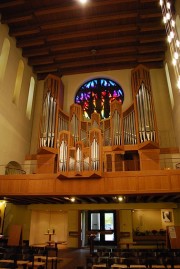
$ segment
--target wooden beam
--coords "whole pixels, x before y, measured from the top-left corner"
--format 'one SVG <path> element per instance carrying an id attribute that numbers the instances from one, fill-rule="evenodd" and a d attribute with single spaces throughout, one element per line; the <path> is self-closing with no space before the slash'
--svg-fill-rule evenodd
<path id="1" fill-rule="evenodd" d="M 19 1 L 16 0 L 12 1 L 14 0 L 10 1 L 0 2 L 0 9 L 14 7 L 22 5 L 26 3 L 26 1 L 24 0 L 17 0 Z"/>

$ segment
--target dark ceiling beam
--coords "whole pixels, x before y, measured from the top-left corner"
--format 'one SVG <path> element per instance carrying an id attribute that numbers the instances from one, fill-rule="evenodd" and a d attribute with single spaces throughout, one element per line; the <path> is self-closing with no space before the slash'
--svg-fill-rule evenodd
<path id="1" fill-rule="evenodd" d="M 154 55 L 154 53 L 151 57 L 147 54 L 148 55 L 130 55 L 132 54 L 126 55 L 122 55 L 118 57 L 104 58 L 98 58 L 92 59 L 94 58 L 84 61 L 85 60 L 80 61 L 80 60 L 77 62 L 75 61 L 55 63 L 46 65 L 42 65 L 38 66 L 39 65 L 34 66 L 34 71 L 40 73 L 38 72 L 42 72 L 45 70 L 52 70 L 68 68 L 74 68 L 86 66 L 88 65 L 93 67 L 99 64 L 100 65 L 104 64 L 103 65 L 111 63 L 116 63 L 120 64 L 123 62 L 133 61 L 132 60 L 142 63 L 140 62 L 150 62 L 161 61 L 164 59 L 164 55 L 162 52 L 161 54 L 159 53 L 158 55 Z"/>
<path id="2" fill-rule="evenodd" d="M 126 47 L 110 49 L 104 49 L 92 51 L 83 51 L 73 52 L 65 54 L 63 53 L 59 54 L 54 53 L 53 56 L 47 56 L 33 57 L 29 57 L 29 61 L 28 61 L 30 65 L 40 65 L 41 62 L 44 63 L 47 61 L 52 61 L 53 59 L 58 62 L 59 60 L 60 62 L 62 61 L 70 59 L 71 60 L 73 59 L 88 58 L 86 59 L 98 56 L 111 55 L 112 57 L 115 53 L 115 55 L 120 55 L 126 53 L 132 53 L 137 51 L 135 46 L 130 47 L 126 46 Z M 160 48 L 160 51 L 162 51 L 162 48 Z"/>
<path id="3" fill-rule="evenodd" d="M 33 68 L 34 72 L 37 73 L 46 73 L 50 72 L 49 73 L 58 71 L 59 70 L 59 66 L 56 64 L 50 64 L 42 66 L 38 67 L 40 66 L 37 67 L 37 66 Z"/>
<path id="4" fill-rule="evenodd" d="M 5 200 L 10 203 L 11 203 L 19 205 L 42 204 L 66 204 L 73 203 L 69 200 L 71 199 L 66 199 L 62 197 L 42 196 L 7 196 Z M 124 202 L 127 203 L 150 203 L 165 202 L 163 203 L 170 202 L 175 202 L 173 203 L 179 202 L 180 197 L 179 193 L 178 195 L 167 194 L 165 195 L 141 195 L 135 196 L 137 195 L 126 196 Z M 76 203 L 80 204 L 84 203 L 90 203 L 94 204 L 103 203 L 107 204 L 108 203 L 119 203 L 118 199 L 113 199 L 113 196 L 92 196 L 94 197 L 88 196 L 84 197 L 78 196 L 76 198 Z M 4 197 L 1 197 L 0 199 L 4 199 Z"/>
<path id="5" fill-rule="evenodd" d="M 169 197 L 168 202 L 172 202 L 177 201 L 178 203 L 180 199 L 180 195 L 171 195 L 173 196 Z"/>
<path id="6" fill-rule="evenodd" d="M 40 29 L 37 23 L 37 25 L 33 23 L 32 22 L 32 26 L 30 25 L 28 25 L 20 27 L 14 27 L 10 29 L 10 35 L 16 37 L 22 36 L 22 33 L 24 33 L 24 35 L 28 35 L 32 30 L 33 25 L 35 27 L 37 31 L 41 29 L 41 31 L 50 29 L 52 32 L 52 30 L 57 28 L 60 30 L 65 27 L 72 27 L 84 24 L 83 25 L 87 24 L 92 26 L 93 23 L 99 23 L 111 22 L 112 25 L 114 21 L 118 21 L 119 25 L 121 25 L 121 20 L 125 19 L 127 20 L 131 18 L 136 18 L 138 14 L 136 13 L 138 12 L 130 13 L 132 12 L 128 13 L 115 15 L 116 14 L 110 14 L 107 16 L 95 16 L 88 18 L 81 19 L 81 18 L 72 19 L 72 18 L 67 21 L 68 20 L 62 21 L 58 21 L 58 20 L 55 22 L 50 21 L 47 23 L 41 23 Z"/>
<path id="7" fill-rule="evenodd" d="M 81 73 L 99 72 L 104 71 L 118 70 L 125 69 L 131 69 L 137 67 L 138 64 L 140 64 L 136 61 L 129 61 L 131 62 L 116 63 L 112 63 L 108 65 L 93 66 L 85 66 L 74 69 L 75 68 L 69 68 L 59 69 L 54 72 L 53 73 L 53 74 L 61 77 L 64 75 L 71 75 Z M 152 68 L 162 68 L 163 66 L 163 65 L 162 61 L 158 62 L 146 62 L 146 64 L 147 68 L 151 69 Z M 50 73 L 47 71 L 42 72 L 36 73 L 38 78 L 38 80 L 42 80 L 46 78 L 46 76 Z"/>
<path id="8" fill-rule="evenodd" d="M 136 62 L 136 57 L 131 55 L 127 55 L 120 58 L 115 57 L 114 59 L 109 59 L 103 58 L 105 59 L 99 59 L 83 61 L 74 62 L 58 63 L 51 64 L 47 65 L 36 66 L 34 67 L 34 71 L 40 73 L 38 72 L 42 72 L 45 70 L 54 70 L 62 68 L 74 68 L 79 66 L 80 67 L 86 66 L 88 65 L 95 66 L 98 64 L 103 65 L 101 64 L 114 63 L 119 63 L 124 62 L 131 61 L 134 59 Z"/>
<path id="9" fill-rule="evenodd" d="M 80 39 L 86 37 L 89 39 L 90 39 L 90 37 L 98 38 L 96 37 L 100 35 L 105 35 L 110 34 L 111 36 L 115 33 L 117 34 L 130 32 L 131 35 L 133 31 L 135 35 L 136 32 L 137 30 L 137 26 L 133 25 L 124 25 L 126 26 L 120 28 L 119 26 L 115 27 L 109 26 L 111 27 L 103 28 L 105 27 L 98 28 L 98 27 L 92 31 L 75 31 L 66 33 L 62 35 L 63 34 L 51 34 L 47 36 L 38 35 L 28 39 L 25 37 L 17 40 L 17 46 L 22 48 L 34 45 L 43 44 L 46 42 L 49 44 L 49 42 L 57 41 L 61 41 L 65 42 L 65 40 L 72 39 L 70 40 L 75 39 L 76 41 L 78 37 Z"/>
<path id="10" fill-rule="evenodd" d="M 69 5 L 65 6 L 59 5 L 57 6 L 51 6 L 47 8 L 42 8 L 40 9 L 35 11 L 35 15 L 38 16 L 54 14 L 59 14 L 70 11 L 79 10 L 79 5 L 72 5 L 74 6 Z M 119 4 L 123 5 L 124 4 L 132 5 L 130 4 L 135 3 L 136 3 L 136 0 L 113 0 L 113 2 L 108 0 L 105 1 L 97 2 L 90 1 L 87 5 L 88 8 L 94 8 L 108 6 L 106 7 Z"/>
<path id="11" fill-rule="evenodd" d="M 37 65 L 50 64 L 51 64 L 55 62 L 54 57 L 50 56 L 40 56 L 37 58 L 38 57 L 33 57 L 33 59 L 29 59 L 28 62 L 28 64 L 33 66 Z"/>
<path id="12" fill-rule="evenodd" d="M 25 4 L 26 1 L 24 0 L 20 0 L 16 1 L 18 0 L 10 1 L 4 0 L 6 1 L 1 1 L 0 4 L 0 9 L 7 8 L 11 8 Z"/>
<path id="13" fill-rule="evenodd" d="M 33 38 L 26 39 L 26 37 L 22 38 L 17 41 L 17 46 L 21 48 L 40 44 L 44 44 L 46 40 L 46 42 L 58 41 L 62 40 L 63 42 L 67 39 L 73 39 L 73 37 L 76 41 L 78 37 L 80 40 L 81 38 L 86 37 L 88 38 L 93 37 L 97 38 L 97 36 L 110 34 L 111 36 L 114 34 L 120 34 L 124 33 L 127 35 L 128 32 L 130 32 L 130 35 L 138 33 L 137 32 L 138 27 L 137 26 L 132 24 L 130 25 L 127 24 L 122 27 L 117 26 L 103 27 L 98 27 L 96 28 L 92 31 L 74 31 L 62 34 L 50 34 L 46 37 L 47 36 L 42 37 L 42 35 L 33 36 Z M 162 30 L 161 26 L 160 28 L 156 26 L 149 26 L 148 29 L 149 31 L 153 32 L 153 36 L 156 37 L 156 35 L 158 35 L 159 30 L 163 31 Z M 143 32 L 148 30 L 142 29 L 141 28 L 140 32 Z"/>
<path id="14" fill-rule="evenodd" d="M 19 15 L 16 14 L 13 18 L 13 16 L 11 16 L 7 18 L 5 17 L 7 16 L 3 16 L 2 21 L 2 23 L 10 24 L 14 23 L 13 24 L 21 22 L 23 23 L 27 23 L 28 21 L 32 21 L 34 17 L 33 14 L 21 15 L 23 14 Z"/>
<path id="15" fill-rule="evenodd" d="M 163 53 L 164 51 L 163 43 L 159 43 L 158 46 L 147 46 L 141 45 L 138 49 L 134 46 L 128 46 L 117 48 L 111 48 L 107 49 L 95 50 L 93 55 L 93 51 L 83 51 L 73 52 L 65 54 L 65 53 L 58 54 L 54 53 L 53 56 L 41 55 L 43 56 L 35 57 L 29 57 L 29 59 L 28 63 L 31 65 L 39 65 L 47 63 L 53 63 L 53 60 L 57 62 L 59 62 L 70 59 L 70 60 L 75 59 L 79 59 L 84 58 L 85 59 L 96 57 L 109 55 L 119 57 L 127 53 L 137 53 L 138 51 L 138 55 L 149 53 Z"/>
<path id="16" fill-rule="evenodd" d="M 56 201 L 58 203 L 65 203 L 65 200 L 63 198 L 57 197 L 52 197 L 52 200 Z"/>
<path id="17" fill-rule="evenodd" d="M 143 35 L 139 36 L 139 42 L 142 43 L 147 43 L 151 44 L 149 43 L 160 42 L 164 42 L 162 41 L 166 42 L 165 37 L 166 37 L 165 34 L 159 33 L 158 35 L 150 34 L 145 36 Z"/>
<path id="18" fill-rule="evenodd" d="M 158 25 L 160 24 L 152 22 L 151 22 L 147 23 L 144 23 L 143 25 L 143 23 L 139 25 L 139 31 L 143 33 L 145 32 L 160 31 L 164 31 L 165 34 L 165 28 L 163 24 Z"/>
<path id="19" fill-rule="evenodd" d="M 153 195 L 149 195 L 147 199 L 147 202 L 153 202 L 155 198 L 155 196 Z"/>
<path id="20" fill-rule="evenodd" d="M 92 203 L 97 203 L 97 202 L 96 198 L 88 197 L 86 198 Z"/>
<path id="21" fill-rule="evenodd" d="M 10 36 L 16 37 L 29 36 L 27 35 L 33 36 L 31 35 L 40 33 L 40 28 L 32 24 L 29 28 L 29 25 L 27 28 L 26 26 L 22 28 L 21 29 L 21 30 L 16 33 L 18 34 L 11 33 L 13 32 L 12 29 L 11 31 L 12 27 L 9 32 L 10 34 Z"/>
<path id="22" fill-rule="evenodd" d="M 60 34 L 50 34 L 46 39 L 47 42 L 59 40 L 70 39 L 75 38 L 92 37 L 101 35 L 105 35 L 109 34 L 113 35 L 115 33 L 122 33 L 133 32 L 137 31 L 137 26 L 133 24 L 125 24 L 127 25 L 123 25 L 123 27 L 115 26 L 112 27 L 111 25 L 106 27 L 97 27 L 94 29 L 90 31 L 84 30 L 86 31 L 69 31 L 68 33 Z"/>
<path id="23" fill-rule="evenodd" d="M 136 45 L 138 40 L 137 39 L 135 36 L 129 35 L 131 36 L 122 37 L 107 39 L 103 39 L 97 40 L 99 39 L 87 41 L 78 41 L 70 43 L 64 43 L 66 44 L 61 43 L 56 45 L 51 45 L 51 51 L 53 52 L 60 51 L 64 51 L 70 49 L 70 50 L 84 48 L 89 48 L 89 50 L 94 49 L 92 48 L 104 47 L 113 46 L 113 45 L 121 47 L 131 43 L 132 44 Z"/>
<path id="24" fill-rule="evenodd" d="M 35 37 L 32 39 L 28 39 L 27 41 L 26 37 L 23 41 L 17 41 L 16 43 L 18 48 L 31 47 L 36 46 L 45 45 L 45 39 L 44 39 L 40 37 Z"/>
<path id="25" fill-rule="evenodd" d="M 104 203 L 108 203 L 108 200 L 104 197 L 99 197 L 102 202 Z"/>
<path id="26" fill-rule="evenodd" d="M 155 52 L 164 52 L 166 50 L 166 46 L 167 47 L 165 42 L 164 41 L 163 39 L 160 43 L 159 41 L 158 44 L 157 43 L 155 47 L 154 44 L 139 44 L 138 48 L 136 49 L 138 49 L 138 53 L 141 54 Z"/>
<path id="27" fill-rule="evenodd" d="M 93 16 L 88 18 L 72 19 L 68 21 L 64 22 L 57 21 L 56 23 L 47 23 L 42 25 L 41 28 L 43 30 L 53 29 L 67 27 L 71 27 L 77 26 L 82 24 L 84 25 L 86 24 L 91 25 L 92 28 L 93 23 L 102 23 L 109 22 L 113 25 L 115 22 L 116 21 L 121 25 L 123 24 L 123 20 L 126 19 L 126 20 L 130 19 L 134 19 L 137 18 L 137 12 L 128 12 L 130 13 L 118 14 L 110 14 L 107 16 Z"/>
<path id="28" fill-rule="evenodd" d="M 22 53 L 23 57 L 28 57 L 26 58 L 33 56 L 35 57 L 36 56 L 48 55 L 50 51 L 50 48 L 44 47 L 46 48 L 40 47 L 36 47 L 36 48 L 24 50 L 23 51 Z"/>
<path id="29" fill-rule="evenodd" d="M 161 202 L 168 199 L 169 195 L 170 194 L 166 195 L 163 195 L 159 197 L 157 197 L 157 202 Z"/>

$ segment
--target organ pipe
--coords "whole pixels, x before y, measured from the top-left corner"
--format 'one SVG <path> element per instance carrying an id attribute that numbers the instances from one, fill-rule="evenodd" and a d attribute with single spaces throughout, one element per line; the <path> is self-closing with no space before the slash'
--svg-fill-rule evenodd
<path id="1" fill-rule="evenodd" d="M 136 96 L 137 105 L 138 111 L 139 133 L 139 136 L 140 142 L 151 141 L 155 142 L 155 124 L 153 116 L 152 104 L 152 100 L 150 95 L 144 84 L 145 83 L 142 83 Z"/>
<path id="2" fill-rule="evenodd" d="M 58 83 L 52 83 L 50 80 L 46 85 L 46 90 L 44 94 L 43 101 L 42 114 L 39 143 L 40 147 L 57 147 L 57 151 L 52 152 L 58 152 L 58 166 L 59 171 L 64 172 L 75 170 L 79 172 L 86 170 L 99 171 L 102 166 L 102 160 L 105 156 L 104 152 L 107 148 L 108 152 L 121 150 L 125 152 L 126 148 L 131 149 L 125 145 L 132 145 L 132 149 L 133 150 L 137 150 L 133 145 L 140 144 L 146 142 L 157 142 L 157 138 L 156 125 L 153 104 L 153 100 L 150 85 L 149 72 L 141 67 L 132 75 L 134 81 L 133 84 L 133 102 L 127 110 L 122 113 L 122 105 L 118 100 L 113 100 L 110 105 L 110 116 L 108 119 L 100 120 L 100 115 L 96 112 L 92 113 L 91 120 L 85 120 L 82 116 L 82 110 L 80 105 L 74 104 L 70 107 L 70 116 L 66 115 L 60 108 L 58 99 L 57 88 Z M 58 146 L 57 143 L 57 138 L 58 136 Z M 101 153 L 103 153 L 103 158 Z"/>

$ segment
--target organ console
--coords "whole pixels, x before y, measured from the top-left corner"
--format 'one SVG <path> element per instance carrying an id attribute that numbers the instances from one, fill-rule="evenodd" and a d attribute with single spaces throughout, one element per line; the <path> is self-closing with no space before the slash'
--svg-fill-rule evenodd
<path id="1" fill-rule="evenodd" d="M 39 160 L 38 173 L 59 173 L 59 178 L 78 177 L 100 177 L 103 172 L 114 171 L 140 170 L 155 169 L 159 166 L 159 146 L 156 122 L 151 87 L 149 70 L 145 67 L 141 65 L 132 71 L 132 87 L 133 101 L 129 108 L 122 112 L 122 103 L 117 100 L 113 100 L 110 105 L 110 117 L 106 119 L 101 119 L 99 113 L 93 112 L 90 120 L 83 118 L 82 109 L 79 104 L 71 104 L 69 115 L 64 113 L 62 108 L 63 88 L 60 78 L 50 75 L 46 78 L 45 83 L 42 112 L 40 127 L 39 148 L 38 152 L 39 156 Z M 42 166 L 42 161 L 44 157 L 44 151 L 49 159 L 50 166 L 46 168 Z M 152 159 L 152 153 L 157 157 L 155 163 Z M 127 161 L 131 165 L 126 165 Z"/>

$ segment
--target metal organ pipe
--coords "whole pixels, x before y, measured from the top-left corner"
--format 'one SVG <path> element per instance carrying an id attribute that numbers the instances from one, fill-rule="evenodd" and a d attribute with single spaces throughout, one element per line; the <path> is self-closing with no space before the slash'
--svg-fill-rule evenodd
<path id="1" fill-rule="evenodd" d="M 124 130 L 124 144 L 136 144 L 136 138 L 135 121 L 135 112 L 134 110 L 129 113 L 129 114 L 125 116 L 123 120 Z"/>
<path id="2" fill-rule="evenodd" d="M 92 166 L 92 170 L 96 170 L 96 172 L 99 168 L 99 146 L 97 141 L 96 138 L 93 138 L 93 140 L 91 146 L 91 154 Z"/>
<path id="3" fill-rule="evenodd" d="M 143 82 L 136 96 L 137 105 L 138 113 L 139 133 L 140 142 L 143 142 L 148 140 L 155 141 L 155 127 L 153 115 L 152 102 L 151 97 L 149 93 L 144 84 Z"/>
<path id="4" fill-rule="evenodd" d="M 48 92 L 45 98 L 43 105 L 43 110 L 41 126 L 40 144 L 40 147 L 47 146 L 47 140 L 48 126 L 49 110 L 49 104 L 50 92 Z"/>
<path id="5" fill-rule="evenodd" d="M 79 125 L 79 121 L 76 115 L 74 113 L 71 120 L 71 132 L 73 136 L 74 140 L 74 146 L 79 139 L 79 130 L 78 132 L 79 128 L 78 129 Z"/>
<path id="6" fill-rule="evenodd" d="M 67 169 L 67 148 L 68 148 L 66 143 L 63 139 L 59 148 L 59 170 L 62 171 L 66 171 Z"/>
<path id="7" fill-rule="evenodd" d="M 81 162 L 82 164 L 82 151 L 80 147 L 78 145 L 76 153 L 76 169 L 77 171 L 81 171 L 82 169 Z"/>
<path id="8" fill-rule="evenodd" d="M 114 145 L 121 145 L 121 123 L 120 116 L 117 110 L 115 110 L 113 116 L 113 137 Z"/>
<path id="9" fill-rule="evenodd" d="M 40 147 L 54 147 L 55 126 L 56 114 L 56 101 L 54 97 L 50 95 L 50 92 L 47 92 L 43 105 L 42 119 L 41 124 L 40 145 Z"/>

